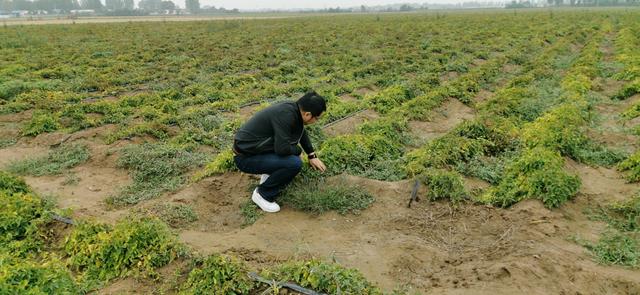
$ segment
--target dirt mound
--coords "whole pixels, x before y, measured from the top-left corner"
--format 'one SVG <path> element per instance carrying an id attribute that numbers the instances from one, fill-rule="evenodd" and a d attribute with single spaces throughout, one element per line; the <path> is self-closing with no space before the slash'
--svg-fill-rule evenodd
<path id="1" fill-rule="evenodd" d="M 624 101 L 616 101 L 608 100 L 595 106 L 596 111 L 600 114 L 599 121 L 600 128 L 589 128 L 588 133 L 589 137 L 610 147 L 623 150 L 630 153 L 638 149 L 638 136 L 630 133 L 630 128 L 639 121 L 634 119 L 630 122 L 625 121 L 621 118 L 620 114 L 626 110 L 632 105 L 640 101 L 640 95 L 635 95 Z"/>
<path id="2" fill-rule="evenodd" d="M 461 75 L 457 72 L 453 71 L 449 71 L 441 75 L 440 80 L 442 82 L 446 82 L 454 80 L 460 76 Z"/>
<path id="3" fill-rule="evenodd" d="M 357 102 L 358 100 L 357 98 L 349 94 L 344 94 L 339 96 L 340 100 L 340 101 L 349 103 L 350 102 Z"/>
<path id="4" fill-rule="evenodd" d="M 625 82 L 609 78 L 599 78 L 595 80 L 595 84 L 599 91 L 604 97 L 608 99 L 614 95 L 624 86 Z"/>
<path id="5" fill-rule="evenodd" d="M 363 97 L 369 94 L 377 92 L 379 89 L 377 86 L 373 85 L 371 86 L 365 87 L 356 89 L 353 93 L 357 94 Z"/>
<path id="6" fill-rule="evenodd" d="M 474 103 L 479 104 L 477 103 L 481 103 L 487 100 L 493 96 L 494 94 L 493 92 L 483 89 L 482 88 L 474 98 Z"/>
<path id="7" fill-rule="evenodd" d="M 622 201 L 632 196 L 640 190 L 640 185 L 631 183 L 627 183 L 623 176 L 614 169 L 599 167 L 593 167 L 583 164 L 578 163 L 570 159 L 566 159 L 566 170 L 579 176 L 582 182 L 580 192 L 585 195 L 600 197 L 600 202 Z"/>
<path id="8" fill-rule="evenodd" d="M 110 222 L 126 216 L 130 211 L 168 203 L 190 204 L 200 218 L 186 227 L 177 229 L 180 239 L 201 254 L 220 252 L 240 257 L 257 270 L 287 259 L 315 257 L 334 261 L 358 269 L 370 280 L 389 290 L 407 284 L 418 292 L 430 294 L 640 294 L 640 278 L 637 271 L 616 267 L 598 265 L 588 251 L 571 238 L 596 242 L 606 225 L 592 220 L 583 212 L 595 206 L 630 197 L 640 189 L 637 184 L 627 184 L 618 172 L 612 169 L 590 167 L 567 159 L 566 169 L 580 176 L 583 184 L 578 196 L 558 209 L 549 210 L 536 200 L 524 201 L 508 209 L 503 209 L 468 203 L 453 205 L 447 201 L 431 202 L 425 197 L 426 189 L 422 185 L 418 193 L 420 200 L 407 208 L 414 181 L 385 182 L 347 175 L 332 177 L 329 182 L 345 182 L 362 187 L 377 199 L 371 207 L 356 215 L 342 215 L 335 213 L 315 215 L 294 210 L 285 203 L 280 213 L 262 215 L 254 225 L 244 226 L 240 207 L 247 202 L 252 188 L 258 181 L 252 176 L 237 172 L 210 177 L 188 185 L 182 189 L 122 210 L 108 211 L 103 200 L 131 181 L 127 171 L 116 167 L 116 149 L 131 142 L 122 140 L 110 146 L 102 144 L 101 137 L 113 126 L 105 126 L 70 134 L 52 134 L 21 141 L 16 145 L 0 150 L 0 164 L 5 164 L 10 159 L 46 153 L 49 146 L 65 138 L 65 142 L 83 142 L 91 149 L 91 160 L 72 169 L 68 175 L 25 178 L 38 193 L 56 195 L 60 207 L 74 207 L 76 216 L 91 217 Z M 452 98 L 438 109 L 431 122 L 411 122 L 412 133 L 425 141 L 443 135 L 464 120 L 473 118 L 474 110 Z M 100 294 L 141 292 L 149 293 L 156 289 L 153 285 L 126 279 L 118 281 L 99 292 Z M 465 184 L 468 190 L 487 187 L 486 182 L 466 177 Z M 355 118 L 336 129 L 346 133 L 365 118 Z M 65 184 L 71 176 L 76 183 Z"/>
<path id="9" fill-rule="evenodd" d="M 358 126 L 363 123 L 369 121 L 374 120 L 380 117 L 378 113 L 372 110 L 365 110 L 358 113 L 353 116 L 338 122 L 334 124 L 329 126 L 323 130 L 326 135 L 330 137 L 347 134 L 351 134 L 356 133 Z"/>
<path id="10" fill-rule="evenodd" d="M 0 122 L 8 122 L 21 123 L 31 119 L 32 118 L 33 110 L 29 110 L 17 113 L 5 114 L 0 115 Z"/>
<path id="11" fill-rule="evenodd" d="M 63 175 L 59 175 L 35 177 L 25 177 L 26 182 L 39 193 L 55 197 L 58 205 L 63 208 L 73 208 L 75 217 L 93 217 L 103 221 L 114 222 L 127 213 L 127 210 L 115 211 L 108 211 L 104 202 L 106 198 L 115 194 L 122 188 L 129 184 L 131 180 L 127 171 L 116 167 L 117 156 L 114 152 L 114 147 L 82 140 L 78 141 L 87 144 L 92 157 L 85 163 L 71 169 Z"/>
<path id="12" fill-rule="evenodd" d="M 466 105 L 455 99 L 449 99 L 444 105 L 434 110 L 432 118 L 428 122 L 414 121 L 409 122 L 410 131 L 413 136 L 423 141 L 428 141 L 443 135 L 465 120 L 471 120 L 474 116 L 474 110 Z"/>
<path id="13" fill-rule="evenodd" d="M 250 187 L 253 183 L 257 184 L 255 180 L 243 173 L 230 173 L 223 176 L 217 176 L 211 177 L 190 185 L 176 193 L 166 197 L 159 202 L 173 202 L 189 204 L 193 207 L 199 218 L 195 223 L 189 227 L 195 230 L 205 232 L 230 232 L 241 229 L 244 221 L 240 211 L 241 205 L 247 202 L 251 193 Z"/>
<path id="14" fill-rule="evenodd" d="M 39 156 L 46 155 L 49 149 L 45 147 L 31 146 L 26 146 L 21 144 L 17 144 L 0 150 L 0 167 L 5 167 L 10 163 L 15 161 L 19 161 L 27 158 Z"/>
<path id="15" fill-rule="evenodd" d="M 228 230 L 193 228 L 181 232 L 180 238 L 202 253 L 233 251 L 239 247 L 255 260 L 255 252 L 273 261 L 295 257 L 317 257 L 334 260 L 347 266 L 359 268 L 368 278 L 388 290 L 405 283 L 411 285 L 418 290 L 435 294 L 509 294 L 524 292 L 539 294 L 560 293 L 607 294 L 623 294 L 638 290 L 640 279 L 634 271 L 597 265 L 583 247 L 568 239 L 577 233 L 583 238 L 596 239 L 604 225 L 590 220 L 581 212 L 592 203 L 593 195 L 581 195 L 561 209 L 549 210 L 538 201 L 524 201 L 507 210 L 478 205 L 463 204 L 456 207 L 447 202 L 428 202 L 423 199 L 409 208 L 405 208 L 413 185 L 411 181 L 385 182 L 344 175 L 345 181 L 361 186 L 376 197 L 376 203 L 359 215 L 342 215 L 331 213 L 316 216 L 293 210 L 284 204 L 282 212 L 263 216 L 253 226 Z M 221 195 L 234 195 L 234 190 L 247 184 L 242 175 L 231 174 L 228 186 L 224 176 L 211 180 L 206 186 L 219 189 Z M 206 221 L 210 224 L 219 225 L 219 221 Z M 419 195 L 424 196 L 425 190 L 421 189 Z"/>

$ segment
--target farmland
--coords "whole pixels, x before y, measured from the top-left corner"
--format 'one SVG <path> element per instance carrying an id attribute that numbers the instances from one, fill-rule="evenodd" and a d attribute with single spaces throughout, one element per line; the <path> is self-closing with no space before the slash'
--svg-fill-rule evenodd
<path id="1" fill-rule="evenodd" d="M 277 293 L 277 288 L 250 280 L 246 273 L 254 272 L 273 282 L 288 281 L 328 294 L 506 294 L 525 293 L 640 294 L 640 153 L 637 146 L 640 133 L 640 11 L 632 9 L 579 10 L 444 12 L 318 16 L 274 19 L 11 26 L 0 27 L 0 220 L 2 253 L 0 257 L 0 293 L 88 293 L 246 294 Z M 230 147 L 234 133 L 252 114 L 273 103 L 297 98 L 312 88 L 328 99 L 328 111 L 308 131 L 328 171 L 322 175 L 306 167 L 280 199 L 284 211 L 263 215 L 248 199 L 258 180 L 234 169 Z M 408 206 L 416 182 L 418 198 Z"/>

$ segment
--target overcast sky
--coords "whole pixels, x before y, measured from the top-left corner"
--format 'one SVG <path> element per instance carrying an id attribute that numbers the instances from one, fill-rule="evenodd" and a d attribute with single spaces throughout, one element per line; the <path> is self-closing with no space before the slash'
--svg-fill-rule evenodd
<path id="1" fill-rule="evenodd" d="M 264 9 L 268 8 L 277 9 L 304 8 L 317 8 L 342 7 L 350 7 L 363 5 L 370 6 L 389 4 L 410 2 L 413 3 L 421 3 L 425 2 L 434 3 L 458 3 L 458 0 L 420 0 L 416 1 L 398 0 L 370 0 L 366 1 L 360 0 L 344 0 L 340 1 L 334 0 L 299 0 L 295 1 L 291 0 L 272 0 L 268 1 L 248 0 L 200 0 L 201 6 L 210 5 L 218 7 L 223 7 L 228 9 L 235 8 L 244 10 L 251 9 Z M 185 2 L 179 0 L 175 3 Z"/>

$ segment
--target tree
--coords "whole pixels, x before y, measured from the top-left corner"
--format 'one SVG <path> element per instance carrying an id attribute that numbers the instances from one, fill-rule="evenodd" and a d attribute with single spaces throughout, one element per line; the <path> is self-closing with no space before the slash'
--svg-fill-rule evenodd
<path id="1" fill-rule="evenodd" d="M 200 10 L 200 4 L 199 0 L 187 0 L 185 1 L 186 9 L 188 10 L 193 14 L 197 14 Z"/>
<path id="2" fill-rule="evenodd" d="M 80 8 L 79 7 L 78 2 L 75 0 L 53 0 L 57 3 L 55 5 L 57 10 L 58 8 L 59 10 L 68 12 L 71 10 Z"/>
<path id="3" fill-rule="evenodd" d="M 37 0 L 33 2 L 33 8 L 36 10 L 50 11 L 54 9 L 54 4 L 52 1 L 48 0 Z"/>
<path id="4" fill-rule="evenodd" d="M 120 10 L 124 9 L 124 1 L 122 0 L 105 0 L 105 8 L 112 11 Z"/>
<path id="5" fill-rule="evenodd" d="M 124 9 L 127 10 L 133 10 L 134 8 L 134 1 L 132 0 L 125 0 L 123 1 Z"/>
<path id="6" fill-rule="evenodd" d="M 80 5 L 81 8 L 84 9 L 91 9 L 97 11 L 99 11 L 103 9 L 103 6 L 100 0 L 81 0 Z"/>
<path id="7" fill-rule="evenodd" d="M 161 9 L 164 10 L 175 10 L 176 8 L 175 4 L 171 1 L 162 1 L 161 4 Z"/>
<path id="8" fill-rule="evenodd" d="M 162 9 L 162 0 L 141 0 L 138 4 L 139 8 L 146 11 L 150 12 L 154 11 L 158 11 Z"/>
<path id="9" fill-rule="evenodd" d="M 13 3 L 13 9 L 16 10 L 33 10 L 33 4 L 31 1 L 23 0 L 14 0 Z"/>
<path id="10" fill-rule="evenodd" d="M 9 11 L 13 10 L 13 6 L 11 1 L 9 0 L 0 0 L 0 10 L 5 11 Z"/>

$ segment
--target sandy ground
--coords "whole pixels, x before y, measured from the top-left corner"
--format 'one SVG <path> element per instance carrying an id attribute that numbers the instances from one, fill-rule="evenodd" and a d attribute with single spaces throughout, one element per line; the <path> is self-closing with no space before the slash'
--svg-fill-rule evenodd
<path id="1" fill-rule="evenodd" d="M 566 170 L 579 176 L 583 184 L 577 197 L 557 209 L 547 209 L 538 200 L 527 200 L 506 209 L 473 204 L 452 205 L 448 202 L 428 202 L 423 189 L 419 191 L 420 200 L 407 209 L 412 181 L 384 182 L 347 175 L 335 176 L 331 181 L 343 181 L 360 186 L 376 197 L 375 203 L 358 215 L 340 215 L 335 213 L 312 215 L 294 210 L 284 205 L 281 213 L 264 215 L 252 226 L 243 226 L 239 208 L 249 197 L 250 187 L 258 181 L 254 177 L 237 172 L 206 178 L 176 191 L 126 209 L 108 211 L 104 199 L 131 182 L 127 171 L 117 168 L 115 162 L 117 155 L 111 149 L 127 143 L 122 142 L 109 146 L 103 145 L 102 136 L 114 126 L 104 126 L 69 135 L 60 133 L 44 134 L 32 139 L 21 138 L 15 145 L 0 149 L 0 166 L 30 156 L 45 154 L 49 146 L 62 142 L 83 142 L 89 145 L 93 157 L 87 162 L 71 170 L 80 179 L 75 185 L 63 185 L 66 176 L 26 177 L 27 181 L 37 192 L 56 196 L 59 206 L 74 208 L 75 217 L 89 217 L 113 223 L 133 209 L 145 208 L 160 203 L 191 204 L 200 219 L 186 228 L 176 229 L 180 239 L 199 253 L 223 252 L 237 255 L 257 269 L 286 259 L 314 257 L 336 261 L 346 266 L 358 268 L 367 278 L 387 290 L 406 285 L 423 294 L 640 294 L 640 271 L 621 267 L 600 265 L 577 240 L 596 241 L 605 227 L 604 223 L 588 219 L 585 211 L 596 206 L 630 198 L 640 190 L 640 184 L 627 184 L 620 173 L 612 169 L 588 166 L 566 159 Z M 426 142 L 445 133 L 464 120 L 473 118 L 475 110 L 453 99 L 444 103 L 428 122 L 410 122 L 411 133 Z M 640 97 L 636 96 L 625 102 L 600 103 L 596 108 L 603 118 L 599 123 L 607 132 L 591 131 L 592 135 L 609 146 L 632 141 L 631 148 L 636 148 L 637 138 L 630 136 L 616 114 Z M 155 285 L 130 279 L 118 280 L 98 293 L 149 293 Z M 17 136 L 19 123 L 30 117 L 29 113 L 0 116 L 0 136 Z M 365 112 L 333 126 L 335 135 L 353 132 L 358 124 L 376 116 L 375 112 Z M 466 179 L 468 188 L 487 186 L 480 180 Z M 476 100 L 486 100 L 492 93 L 484 90 Z M 255 111 L 255 107 L 241 110 L 242 116 L 248 116 Z"/>
<path id="2" fill-rule="evenodd" d="M 136 205 L 141 209 L 159 203 L 180 203 L 192 205 L 201 219 L 178 231 L 180 239 L 199 253 L 225 252 L 240 256 L 254 266 L 259 267 L 287 259 L 316 257 L 336 261 L 346 266 L 358 268 L 369 279 L 387 290 L 410 284 L 416 291 L 432 294 L 640 294 L 640 273 L 636 270 L 597 264 L 586 249 L 576 243 L 574 237 L 595 242 L 606 225 L 588 219 L 583 212 L 593 206 L 631 197 L 640 187 L 636 184 L 627 184 L 617 171 L 605 168 L 595 168 L 567 160 L 567 169 L 581 177 L 583 184 L 578 197 L 558 209 L 549 210 L 536 200 L 524 201 L 508 209 L 500 209 L 480 205 L 466 204 L 455 207 L 447 202 L 430 202 L 422 199 L 410 208 L 406 207 L 411 191 L 412 181 L 385 182 L 344 175 L 331 179 L 359 185 L 376 197 L 376 203 L 359 215 L 341 215 L 332 213 L 316 216 L 294 210 L 285 205 L 281 212 L 264 216 L 251 226 L 243 227 L 239 207 L 248 198 L 250 186 L 257 180 L 247 174 L 233 173 L 211 177 L 189 185 L 179 191 Z M 103 200 L 131 181 L 126 171 L 115 167 L 116 154 L 110 151 L 115 147 L 103 145 L 101 135 L 114 126 L 105 126 L 69 135 L 60 133 L 44 134 L 32 139 L 20 139 L 16 145 L 0 150 L 1 166 L 20 158 L 46 153 L 47 147 L 63 140 L 85 142 L 92 149 L 91 161 L 71 169 L 80 181 L 73 185 L 63 185 L 66 176 L 26 177 L 27 182 L 38 192 L 56 196 L 59 206 L 74 208 L 76 217 L 90 217 L 113 223 L 131 208 L 109 211 Z M 463 120 L 473 118 L 473 110 L 455 100 L 450 100 L 443 105 L 429 122 L 412 122 L 412 132 L 428 140 L 449 130 Z M 100 293 L 147 291 L 152 287 L 131 279 L 116 282 Z M 347 125 L 335 127 L 337 133 L 348 132 L 372 113 L 366 113 L 361 117 L 354 117 Z M 5 134 L 13 134 L 9 125 L 27 115 L 0 116 Z M 468 186 L 484 185 L 477 180 L 467 179 Z"/>

